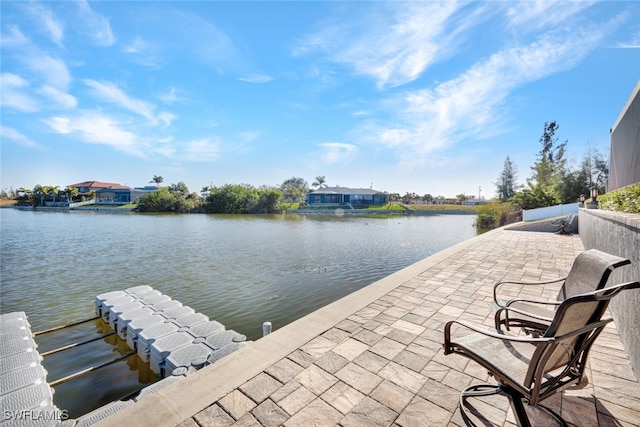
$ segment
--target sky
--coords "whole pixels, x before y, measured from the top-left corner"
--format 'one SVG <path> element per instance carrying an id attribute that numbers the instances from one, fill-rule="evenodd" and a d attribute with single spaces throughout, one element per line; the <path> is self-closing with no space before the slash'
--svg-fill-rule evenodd
<path id="1" fill-rule="evenodd" d="M 204 186 L 234 184 L 278 186 L 289 177 L 302 177 L 311 184 L 321 175 L 329 186 L 371 188 L 381 191 L 450 197 L 461 194 L 490 198 L 496 196 L 496 183 L 508 155 L 515 165 L 518 183 L 525 184 L 539 149 L 545 122 L 557 121 L 559 142 L 567 141 L 567 163 L 576 166 L 590 147 L 608 156 L 611 129 L 640 78 L 640 1 L 418 1 L 256 1 L 108 1 L 0 1 L 1 188 L 33 188 L 36 184 L 61 186 L 93 180 L 139 187 L 147 186 L 155 175 L 163 177 L 165 185 L 182 182 L 198 194 Z"/>

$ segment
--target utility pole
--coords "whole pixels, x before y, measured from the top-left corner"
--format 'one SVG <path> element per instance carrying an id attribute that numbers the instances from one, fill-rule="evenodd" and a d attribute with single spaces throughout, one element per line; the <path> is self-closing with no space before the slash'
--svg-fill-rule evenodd
<path id="1" fill-rule="evenodd" d="M 481 186 L 479 186 L 478 200 L 480 200 L 481 190 Z"/>

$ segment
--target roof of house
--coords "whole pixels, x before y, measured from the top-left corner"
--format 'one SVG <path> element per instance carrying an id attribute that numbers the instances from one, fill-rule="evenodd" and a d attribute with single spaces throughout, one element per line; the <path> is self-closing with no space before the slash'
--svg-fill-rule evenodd
<path id="1" fill-rule="evenodd" d="M 130 189 L 130 187 L 115 183 L 102 182 L 98 181 L 86 181 L 84 182 L 78 183 L 70 185 L 72 187 L 79 188 L 86 187 L 97 190 L 100 189 Z"/>
<path id="2" fill-rule="evenodd" d="M 337 187 L 327 187 L 313 190 L 312 189 L 311 193 L 316 194 L 338 194 L 361 195 L 369 195 L 384 194 L 384 192 L 372 189 L 357 188 Z"/>

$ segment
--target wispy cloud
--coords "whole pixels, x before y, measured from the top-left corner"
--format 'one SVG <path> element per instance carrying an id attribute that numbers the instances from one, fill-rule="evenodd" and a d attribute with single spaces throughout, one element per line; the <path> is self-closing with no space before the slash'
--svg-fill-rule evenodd
<path id="1" fill-rule="evenodd" d="M 25 3 L 25 8 L 30 15 L 40 23 L 42 24 L 42 29 L 47 32 L 52 41 L 57 45 L 61 47 L 64 37 L 64 24 L 53 12 L 50 8 L 38 2 Z"/>
<path id="2" fill-rule="evenodd" d="M 503 3 L 507 8 L 505 16 L 507 20 L 507 26 L 522 31 L 530 32 L 546 28 L 550 28 L 567 22 L 585 9 L 597 3 L 595 0 L 568 1 L 528 0 L 529 1 Z"/>
<path id="3" fill-rule="evenodd" d="M 171 87 L 171 89 L 166 92 L 160 93 L 158 96 L 159 99 L 165 103 L 170 104 L 171 104 L 182 101 L 184 99 L 178 92 L 175 87 Z"/>
<path id="4" fill-rule="evenodd" d="M 11 140 L 25 147 L 29 148 L 38 149 L 43 149 L 40 145 L 34 142 L 29 138 L 18 131 L 12 128 L 0 125 L 0 136 L 3 141 L 7 140 Z"/>
<path id="5" fill-rule="evenodd" d="M 72 79 L 71 75 L 66 64 L 63 60 L 48 53 L 34 44 L 15 26 L 10 26 L 8 34 L 3 34 L 1 44 L 3 48 L 11 49 L 17 61 L 23 64 L 41 80 L 46 84 L 54 86 L 61 90 L 67 90 Z"/>
<path id="6" fill-rule="evenodd" d="M 181 41 L 181 45 L 174 48 L 184 49 L 189 52 L 199 61 L 212 67 L 218 71 L 221 72 L 238 66 L 237 62 L 241 60 L 238 52 L 230 36 L 211 22 L 197 15 L 190 13 L 179 12 L 174 15 L 176 22 L 174 29 L 177 39 Z"/>
<path id="7" fill-rule="evenodd" d="M 69 92 L 73 78 L 65 61 L 43 50 L 22 34 L 19 28 L 10 26 L 8 35 L 2 34 L 2 47 L 11 52 L 13 61 L 10 62 L 12 68 L 19 71 L 25 78 L 20 77 L 20 84 L 17 84 L 16 75 L 8 78 L 7 92 L 5 99 L 15 108 L 25 111 L 35 111 L 48 108 L 74 108 L 77 104 L 77 100 Z M 40 6 L 29 3 L 29 10 L 35 13 Z M 46 14 L 49 9 L 45 8 L 43 13 Z"/>
<path id="8" fill-rule="evenodd" d="M 36 90 L 39 94 L 49 99 L 52 103 L 58 107 L 65 109 L 71 109 L 75 108 L 78 104 L 77 100 L 74 96 L 60 90 L 54 87 L 50 86 L 44 86 Z"/>
<path id="9" fill-rule="evenodd" d="M 161 58 L 160 48 L 157 46 L 137 35 L 130 43 L 124 45 L 123 50 L 125 54 L 127 54 L 129 59 L 136 64 L 154 68 L 159 68 L 163 62 Z"/>
<path id="10" fill-rule="evenodd" d="M 0 103 L 3 107 L 7 107 L 26 112 L 34 112 L 39 110 L 39 106 L 37 100 L 24 92 L 29 86 L 29 82 L 17 75 L 10 73 L 3 73 L 0 76 Z"/>
<path id="11" fill-rule="evenodd" d="M 265 83 L 269 82 L 273 80 L 273 77 L 266 75 L 250 75 L 252 76 L 243 77 L 239 77 L 238 80 L 251 83 Z"/>
<path id="12" fill-rule="evenodd" d="M 89 35 L 97 45 L 104 46 L 111 46 L 115 43 L 116 38 L 112 31 L 110 23 L 108 19 L 102 15 L 94 11 L 87 0 L 78 0 L 76 3 L 78 7 L 80 18 L 79 22 L 82 26 L 83 31 Z"/>
<path id="13" fill-rule="evenodd" d="M 30 43 L 29 39 L 23 34 L 17 26 L 13 25 L 8 27 L 8 34 L 4 33 L 0 36 L 0 45 L 4 48 L 11 48 L 20 47 Z"/>
<path id="14" fill-rule="evenodd" d="M 321 157 L 324 163 L 328 164 L 347 163 L 353 159 L 357 151 L 357 147 L 352 144 L 337 142 L 329 142 L 325 143 L 319 144 L 322 150 Z"/>
<path id="15" fill-rule="evenodd" d="M 140 142 L 134 133 L 122 129 L 120 124 L 113 119 L 103 114 L 96 112 L 89 112 L 85 111 L 72 116 L 55 116 L 43 121 L 54 131 L 63 135 L 74 135 L 81 141 L 86 143 L 107 145 L 119 151 L 139 157 L 146 157 L 140 146 Z"/>
<path id="16" fill-rule="evenodd" d="M 142 37 L 136 36 L 132 41 L 124 46 L 124 52 L 132 54 L 138 54 L 145 51 L 150 47 L 149 43 L 145 41 Z"/>
<path id="17" fill-rule="evenodd" d="M 220 156 L 220 149 L 218 141 L 211 138 L 203 138 L 187 142 L 182 155 L 185 161 L 198 162 L 209 162 L 218 160 Z"/>
<path id="18" fill-rule="evenodd" d="M 59 89 L 65 91 L 69 88 L 72 78 L 66 63 L 62 60 L 49 55 L 37 50 L 24 53 L 23 60 L 32 71 L 38 74 L 40 79 L 47 85 L 53 86 Z"/>
<path id="19" fill-rule="evenodd" d="M 167 127 L 175 117 L 172 113 L 162 112 L 157 115 L 155 114 L 156 106 L 148 102 L 130 97 L 116 85 L 110 82 L 99 82 L 95 80 L 87 79 L 82 79 L 84 84 L 93 89 L 93 94 L 99 99 L 103 101 L 115 104 L 124 109 L 142 116 L 149 120 L 152 124 L 156 125 L 161 120 Z"/>
<path id="20" fill-rule="evenodd" d="M 586 27 L 560 33 L 548 32 L 529 44 L 501 50 L 492 55 L 485 61 L 478 63 L 456 78 L 440 84 L 433 88 L 407 92 L 391 101 L 388 107 L 397 112 L 394 116 L 395 125 L 368 128 L 375 133 L 374 141 L 396 151 L 405 165 L 422 164 L 433 151 L 444 149 L 456 143 L 470 138 L 481 139 L 499 133 L 504 117 L 505 102 L 512 91 L 525 84 L 573 67 L 598 45 L 607 32 L 606 26 L 601 28 Z"/>
<path id="21" fill-rule="evenodd" d="M 429 67 L 440 60 L 449 57 L 454 46 L 453 39 L 447 34 L 455 34 L 451 21 L 452 16 L 464 5 L 457 2 L 447 2 L 375 3 L 367 16 L 351 25 L 352 21 L 330 26 L 306 37 L 293 50 L 293 55 L 302 55 L 319 51 L 328 55 L 331 60 L 352 67 L 357 74 L 365 75 L 374 79 L 379 88 L 399 86 L 417 79 Z"/>
<path id="22" fill-rule="evenodd" d="M 616 48 L 631 49 L 636 49 L 640 48 L 640 30 L 637 30 L 629 36 L 627 40 L 620 42 L 615 45 Z"/>

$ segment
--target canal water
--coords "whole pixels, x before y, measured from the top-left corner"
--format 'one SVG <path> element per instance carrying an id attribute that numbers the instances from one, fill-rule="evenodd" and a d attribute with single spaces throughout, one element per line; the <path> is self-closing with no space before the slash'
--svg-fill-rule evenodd
<path id="1" fill-rule="evenodd" d="M 0 209 L 1 263 L 0 312 L 26 311 L 33 332 L 93 317 L 93 299 L 97 294 L 142 285 L 149 285 L 253 340 L 260 338 L 262 322 L 269 321 L 277 329 L 321 307 L 430 255 L 476 235 L 474 215 L 383 216 L 293 215 L 163 215 L 93 211 L 71 212 L 24 211 L 13 209 Z M 151 372 L 133 356 L 104 369 L 57 386 L 54 402 L 74 417 L 156 380 Z M 45 358 L 43 364 L 51 376 L 62 377 L 74 368 L 83 369 L 88 357 L 100 358 L 106 352 L 118 357 L 128 351 L 112 336 L 97 341 L 75 353 L 54 354 Z M 107 333 L 98 320 L 80 326 L 71 335 L 91 335 Z M 39 350 L 55 347 L 54 338 L 42 336 Z M 99 398 L 88 398 L 87 389 Z"/>

